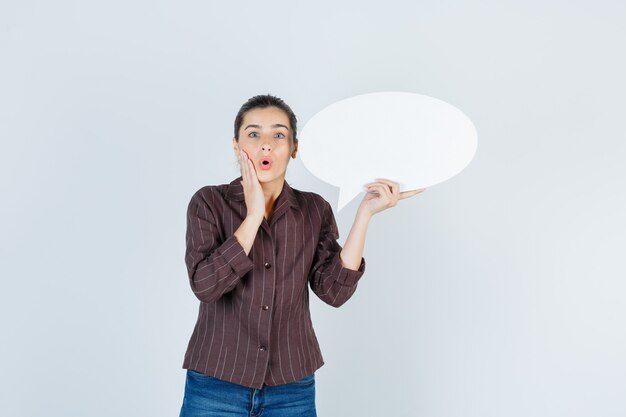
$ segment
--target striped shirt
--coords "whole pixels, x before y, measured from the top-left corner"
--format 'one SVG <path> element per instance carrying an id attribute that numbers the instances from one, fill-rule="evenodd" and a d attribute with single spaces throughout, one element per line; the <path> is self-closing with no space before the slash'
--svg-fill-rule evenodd
<path id="1" fill-rule="evenodd" d="M 240 176 L 229 184 L 202 187 L 192 197 L 188 206 L 185 261 L 192 291 L 200 301 L 199 312 L 184 358 L 183 369 L 192 369 L 219 379 L 260 390 L 263 385 L 274 386 L 293 382 L 311 374 L 322 366 L 324 362 L 310 317 L 308 286 L 324 302 L 335 307 L 341 306 L 352 296 L 365 269 L 365 261 L 362 257 L 358 271 L 343 267 L 340 258 L 341 247 L 337 242 L 339 234 L 330 204 L 317 194 L 293 189 L 285 182 L 269 219 L 263 219 L 248 256 L 234 234 L 247 215 L 242 184 Z"/>

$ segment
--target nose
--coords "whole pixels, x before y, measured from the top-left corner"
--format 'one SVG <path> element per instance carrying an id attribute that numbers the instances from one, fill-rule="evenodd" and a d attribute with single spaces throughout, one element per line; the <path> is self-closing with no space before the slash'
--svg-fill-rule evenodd
<path id="1" fill-rule="evenodd" d="M 270 144 L 268 143 L 263 143 L 261 147 L 262 150 L 264 151 L 268 151 L 268 153 L 272 149 Z"/>

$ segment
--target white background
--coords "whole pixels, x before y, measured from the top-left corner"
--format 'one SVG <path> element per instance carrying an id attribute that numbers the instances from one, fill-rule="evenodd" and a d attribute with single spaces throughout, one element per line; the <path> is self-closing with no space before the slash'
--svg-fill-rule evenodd
<path id="1" fill-rule="evenodd" d="M 494 417 L 498 416 L 626 416 L 625 236 L 626 182 L 624 18 L 626 6 L 616 1 L 342 1 L 293 2 L 114 1 L 4 1 L 0 6 L 0 279 L 0 414 L 4 416 L 178 416 L 184 387 L 183 355 L 197 315 L 198 302 L 189 288 L 183 257 L 186 207 L 192 194 L 203 185 L 225 183 L 239 176 L 231 147 L 233 121 L 239 106 L 254 94 L 271 93 L 283 98 L 296 112 L 301 127 L 317 111 L 345 97 L 377 91 L 407 91 L 434 96 L 459 108 L 474 121 L 480 142 L 473 162 L 459 175 L 373 218 L 365 250 L 368 267 L 353 298 L 337 310 L 312 297 L 312 315 L 326 364 L 315 374 L 319 417 L 346 416 Z M 287 171 L 292 187 L 318 192 L 336 206 L 337 189 L 315 179 L 296 158 Z M 336 216 L 344 242 L 360 196 Z M 392 136 L 384 144 L 395 147 Z"/>

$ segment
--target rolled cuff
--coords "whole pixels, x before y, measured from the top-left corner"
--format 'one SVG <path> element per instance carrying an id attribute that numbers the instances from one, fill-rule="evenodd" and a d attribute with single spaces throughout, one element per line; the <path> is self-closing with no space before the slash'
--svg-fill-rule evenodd
<path id="1" fill-rule="evenodd" d="M 342 265 L 340 256 L 338 253 L 333 260 L 332 270 L 337 270 L 335 269 L 339 267 L 337 281 L 340 285 L 345 286 L 352 286 L 356 285 L 359 280 L 365 272 L 365 260 L 362 256 L 359 268 L 355 270 L 347 268 Z"/>
<path id="2" fill-rule="evenodd" d="M 229 248 L 222 252 L 221 254 L 233 270 L 236 275 L 242 277 L 251 270 L 252 270 L 254 265 L 251 259 L 246 254 L 243 247 L 239 242 L 235 235 L 233 235 L 226 240 L 221 246 L 223 248 Z"/>

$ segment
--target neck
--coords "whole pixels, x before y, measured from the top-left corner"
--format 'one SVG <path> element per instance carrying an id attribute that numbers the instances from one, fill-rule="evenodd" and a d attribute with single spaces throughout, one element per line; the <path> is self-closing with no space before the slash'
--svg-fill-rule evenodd
<path id="1" fill-rule="evenodd" d="M 265 198 L 265 208 L 266 206 L 265 214 L 266 219 L 271 215 L 275 201 L 278 197 L 282 191 L 283 186 L 284 182 L 284 175 L 270 182 L 261 183 L 261 187 L 262 187 Z"/>

